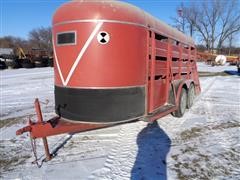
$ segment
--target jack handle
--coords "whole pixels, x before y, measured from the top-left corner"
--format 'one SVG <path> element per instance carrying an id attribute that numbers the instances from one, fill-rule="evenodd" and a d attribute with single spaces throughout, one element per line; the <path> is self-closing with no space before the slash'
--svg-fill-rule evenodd
<path id="1" fill-rule="evenodd" d="M 22 134 L 27 132 L 31 132 L 31 128 L 32 130 L 31 126 L 27 126 L 25 127 L 24 127 L 16 131 L 16 135 L 22 135 Z"/>

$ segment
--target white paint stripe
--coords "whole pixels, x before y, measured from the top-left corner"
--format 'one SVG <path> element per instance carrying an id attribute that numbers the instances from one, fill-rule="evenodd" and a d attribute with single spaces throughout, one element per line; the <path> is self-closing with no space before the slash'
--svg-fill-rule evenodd
<path id="1" fill-rule="evenodd" d="M 103 23 L 104 22 L 99 22 L 96 26 L 92 33 L 91 34 L 81 50 L 71 69 L 64 83 L 64 85 L 65 87 L 68 83 L 73 73 L 81 59 L 83 55 L 87 49 L 94 37 L 97 33 L 101 27 Z"/>
<path id="2" fill-rule="evenodd" d="M 61 70 L 58 60 L 55 47 L 54 38 L 53 39 L 54 55 L 58 71 L 60 75 L 61 80 L 63 85 L 66 86 L 68 83 L 73 73 L 81 59 L 88 47 L 92 41 L 94 37 L 97 33 L 101 27 L 103 23 L 104 22 L 99 22 L 96 26 L 95 28 L 87 40 L 76 59 L 69 72 L 67 76 L 66 80 L 64 80 Z"/>
<path id="3" fill-rule="evenodd" d="M 58 59 L 56 53 L 55 45 L 54 41 L 54 37 L 53 36 L 52 43 L 53 41 L 54 54 L 55 60 L 59 74 L 62 82 L 64 85 L 64 80 L 59 64 Z"/>
<path id="4" fill-rule="evenodd" d="M 53 25 L 53 26 L 57 26 L 62 25 L 74 23 L 94 23 L 98 22 L 97 23 L 101 22 L 106 23 L 116 23 L 121 24 L 132 25 L 148 28 L 148 26 L 145 26 L 147 25 L 137 23 L 124 21 L 114 20 L 99 19 L 95 20 L 97 19 L 84 19 L 86 20 L 80 19 L 82 20 L 75 20 L 65 21 L 54 24 Z"/>

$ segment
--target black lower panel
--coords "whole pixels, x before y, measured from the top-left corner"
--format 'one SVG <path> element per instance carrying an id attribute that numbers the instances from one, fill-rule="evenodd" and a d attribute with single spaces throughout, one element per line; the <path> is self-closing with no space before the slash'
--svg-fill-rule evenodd
<path id="1" fill-rule="evenodd" d="M 143 87 L 126 88 L 114 89 L 82 89 L 61 87 L 55 86 L 55 109 L 57 114 L 64 118 L 75 121 L 95 122 L 100 123 L 106 123 L 110 122 L 114 123 L 138 117 L 144 115 L 145 107 L 145 88 Z"/>

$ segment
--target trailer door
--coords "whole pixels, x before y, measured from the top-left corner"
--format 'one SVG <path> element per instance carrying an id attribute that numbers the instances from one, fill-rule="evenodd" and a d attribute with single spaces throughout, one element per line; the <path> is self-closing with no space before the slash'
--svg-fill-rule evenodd
<path id="1" fill-rule="evenodd" d="M 149 66 L 148 87 L 148 112 L 151 113 L 163 106 L 165 105 L 168 99 L 169 77 L 169 62 L 168 64 L 169 58 L 169 47 L 168 38 L 152 31 L 149 31 L 149 61 Z"/>

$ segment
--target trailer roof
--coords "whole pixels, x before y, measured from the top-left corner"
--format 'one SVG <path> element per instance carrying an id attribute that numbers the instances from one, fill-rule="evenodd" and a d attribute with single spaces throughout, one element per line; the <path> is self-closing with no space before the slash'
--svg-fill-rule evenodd
<path id="1" fill-rule="evenodd" d="M 105 0 L 93 1 L 79 0 L 77 1 L 73 1 L 63 4 L 55 13 L 53 19 L 53 26 L 65 23 L 66 22 L 75 22 L 81 20 L 81 21 L 86 20 L 106 20 L 127 22 L 133 24 L 142 25 L 140 26 L 149 27 L 155 31 L 161 33 L 161 34 L 181 42 L 189 45 L 194 46 L 194 42 L 192 38 L 186 35 L 156 18 L 145 12 L 141 9 L 137 7 L 127 3 L 118 1 Z"/>

